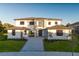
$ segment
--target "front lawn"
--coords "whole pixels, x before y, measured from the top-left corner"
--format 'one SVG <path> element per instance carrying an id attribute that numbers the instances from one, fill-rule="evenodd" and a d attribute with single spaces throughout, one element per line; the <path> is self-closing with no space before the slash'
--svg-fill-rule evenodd
<path id="1" fill-rule="evenodd" d="M 0 35 L 0 52 L 19 52 L 24 45 L 26 41 L 26 40 L 21 39 L 17 40 L 18 39 L 14 40 L 16 39 L 7 39 L 7 35 Z"/>
<path id="2" fill-rule="evenodd" d="M 44 42 L 44 50 L 47 51 L 58 51 L 71 52 L 71 51 L 75 52 L 79 52 L 79 35 L 74 33 L 72 35 L 72 40 L 46 40 L 42 41 Z"/>
<path id="3" fill-rule="evenodd" d="M 72 41 L 64 40 L 44 40 L 44 47 L 45 51 L 69 51 L 67 52 L 72 51 L 71 42 Z"/>
<path id="4" fill-rule="evenodd" d="M 24 40 L 2 40 L 4 41 L 0 41 L 0 52 L 19 52 L 24 45 L 26 41 Z"/>
<path id="5" fill-rule="evenodd" d="M 73 34 L 73 42 L 74 44 L 73 44 L 74 47 L 73 50 L 74 52 L 79 52 L 79 35 L 78 34 Z M 75 46 L 74 45 L 75 45 Z"/>

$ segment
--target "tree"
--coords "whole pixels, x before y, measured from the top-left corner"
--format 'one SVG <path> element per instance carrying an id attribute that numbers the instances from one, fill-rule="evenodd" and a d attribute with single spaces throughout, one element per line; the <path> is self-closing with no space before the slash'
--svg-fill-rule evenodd
<path id="1" fill-rule="evenodd" d="M 8 29 L 15 26 L 13 25 L 8 23 L 5 23 L 2 25 L 6 28 L 4 29 Z"/>
<path id="2" fill-rule="evenodd" d="M 14 25 L 8 23 L 4 23 L 3 25 L 4 29 L 4 32 L 7 32 L 7 29 L 14 27 Z"/>
<path id="3" fill-rule="evenodd" d="M 3 32 L 4 28 L 1 21 L 0 22 L 0 33 Z"/>
<path id="4" fill-rule="evenodd" d="M 69 23 L 65 26 L 69 27 L 71 24 Z"/>

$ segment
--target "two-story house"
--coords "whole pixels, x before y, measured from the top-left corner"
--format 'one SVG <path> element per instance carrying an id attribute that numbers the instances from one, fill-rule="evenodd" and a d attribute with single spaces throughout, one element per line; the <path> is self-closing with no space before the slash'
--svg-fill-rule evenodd
<path id="1" fill-rule="evenodd" d="M 67 26 L 72 28 L 73 32 L 79 35 L 79 22 L 76 22 L 68 25 Z"/>
<path id="2" fill-rule="evenodd" d="M 63 26 L 61 26 L 62 24 L 61 25 L 62 21 L 63 20 L 59 19 L 46 18 L 42 18 L 28 17 L 30 18 L 25 18 L 15 19 L 16 25 L 15 23 L 16 27 L 8 29 L 8 38 L 12 39 L 13 38 L 17 39 L 26 38 L 27 40 L 27 37 L 47 37 L 49 39 L 70 39 L 71 35 L 70 37 L 71 31 L 71 29 L 67 27 Z"/>

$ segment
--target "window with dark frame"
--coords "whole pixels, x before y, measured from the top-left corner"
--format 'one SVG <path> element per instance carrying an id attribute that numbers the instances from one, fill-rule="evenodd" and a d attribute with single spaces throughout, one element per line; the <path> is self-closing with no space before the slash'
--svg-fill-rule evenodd
<path id="1" fill-rule="evenodd" d="M 31 22 L 28 24 L 33 25 L 34 25 L 34 22 Z"/>
<path id="2" fill-rule="evenodd" d="M 57 36 L 63 36 L 63 30 L 57 30 L 56 33 Z"/>
<path id="3" fill-rule="evenodd" d="M 55 22 L 56 26 L 58 23 L 59 22 Z"/>
<path id="4" fill-rule="evenodd" d="M 48 22 L 49 25 L 51 25 L 51 22 Z"/>
<path id="5" fill-rule="evenodd" d="M 12 30 L 12 35 L 15 36 L 15 30 Z"/>
<path id="6" fill-rule="evenodd" d="M 21 20 L 20 25 L 24 25 L 24 21 L 22 21 Z"/>

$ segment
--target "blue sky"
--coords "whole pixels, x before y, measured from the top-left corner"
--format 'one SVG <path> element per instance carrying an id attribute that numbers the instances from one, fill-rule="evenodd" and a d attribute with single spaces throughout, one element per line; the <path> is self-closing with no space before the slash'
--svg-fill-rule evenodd
<path id="1" fill-rule="evenodd" d="M 54 4 L 56 3 L 48 4 L 43 3 L 45 4 L 27 4 L 29 3 L 24 4 L 26 3 L 22 4 L 18 3 L 20 4 L 0 4 L 0 20 L 3 22 L 7 22 L 12 24 L 16 23 L 14 21 L 14 19 L 18 18 L 33 17 L 39 17 L 54 18 L 58 18 L 63 20 L 62 24 L 72 23 L 75 22 L 79 21 L 79 4 Z"/>

